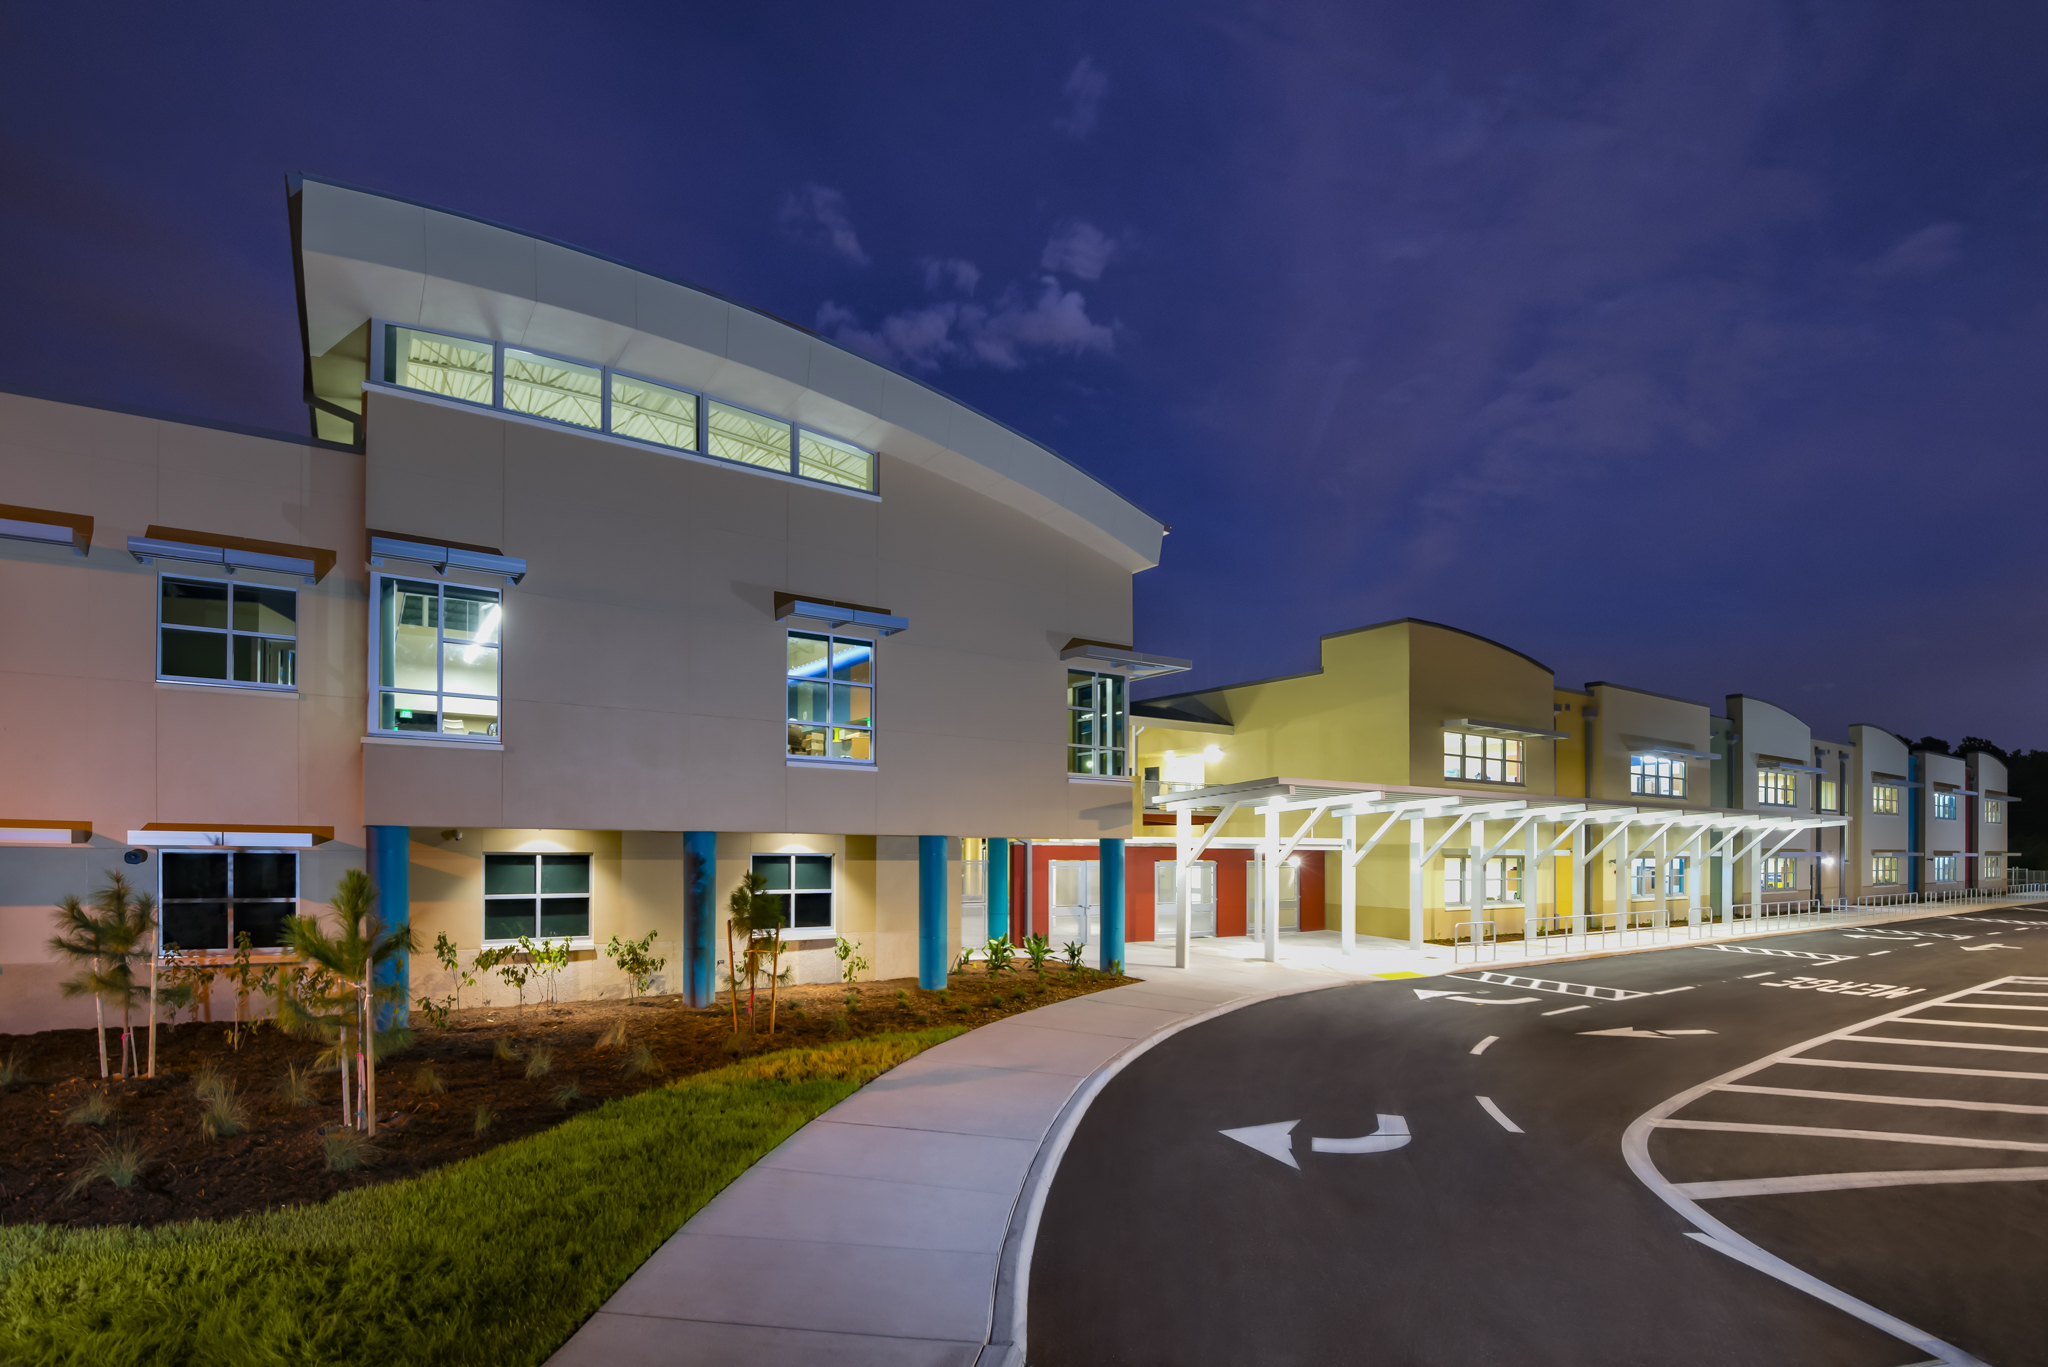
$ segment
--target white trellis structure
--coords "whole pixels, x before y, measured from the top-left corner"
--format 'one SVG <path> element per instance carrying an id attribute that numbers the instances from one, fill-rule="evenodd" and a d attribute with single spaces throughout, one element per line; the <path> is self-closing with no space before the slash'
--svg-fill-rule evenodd
<path id="1" fill-rule="evenodd" d="M 1669 932 L 1669 902 L 1661 887 L 1672 858 L 1687 858 L 1687 931 L 1698 935 L 1732 927 L 1742 907 L 1754 923 L 1772 910 L 1762 901 L 1764 863 L 1806 832 L 1848 824 L 1845 817 L 1784 817 L 1715 809 L 1625 806 L 1555 797 L 1510 798 L 1471 792 L 1275 778 L 1173 793 L 1156 804 L 1175 814 L 1175 964 L 1186 968 L 1189 956 L 1191 867 L 1211 848 L 1251 848 L 1261 856 L 1263 906 L 1278 908 L 1282 864 L 1300 850 L 1333 851 L 1338 857 L 1341 952 L 1355 950 L 1358 865 L 1406 826 L 1409 949 L 1420 952 L 1425 936 L 1425 873 L 1450 842 L 1463 834 L 1468 861 L 1463 908 L 1468 919 L 1454 924 L 1452 941 L 1482 947 L 1493 941 L 1485 872 L 1495 857 L 1524 858 L 1523 911 L 1525 952 L 1542 943 L 1562 950 L 1596 935 Z M 1545 861 L 1569 858 L 1572 912 L 1539 915 L 1534 875 Z M 1604 911 L 1588 911 L 1585 870 L 1602 857 L 1612 860 L 1611 888 Z M 1637 897 L 1630 884 L 1635 860 L 1655 856 L 1659 893 Z M 1734 900 L 1732 875 L 1708 888 L 1711 858 L 1743 873 L 1744 899 Z M 1261 921 L 1265 959 L 1279 957 L 1278 917 L 1270 912 Z M 1225 835 L 1225 826 L 1240 812 L 1259 817 L 1264 829 L 1257 835 Z M 1213 809 L 1214 821 L 1198 830 L 1195 813 Z M 1813 915 L 1826 910 L 1811 902 L 1788 903 Z"/>

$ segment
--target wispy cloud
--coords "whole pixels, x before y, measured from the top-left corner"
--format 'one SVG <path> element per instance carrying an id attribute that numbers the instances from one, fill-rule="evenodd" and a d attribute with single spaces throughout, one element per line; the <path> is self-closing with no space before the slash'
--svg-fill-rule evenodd
<path id="1" fill-rule="evenodd" d="M 1098 280 L 1108 265 L 1120 252 L 1120 243 L 1087 221 L 1069 220 L 1058 227 L 1047 242 L 1039 264 L 1043 269 L 1061 272 L 1083 280 Z"/>
<path id="2" fill-rule="evenodd" d="M 951 292 L 971 296 L 978 286 L 982 273 L 974 263 L 957 258 L 935 259 L 927 258 L 920 262 L 924 272 L 924 281 L 927 291 L 934 294 Z"/>
<path id="3" fill-rule="evenodd" d="M 1114 354 L 1117 325 L 1090 318 L 1084 296 L 1046 275 L 1031 288 L 1010 288 L 992 305 L 950 300 L 894 312 L 869 329 L 854 311 L 829 300 L 816 316 L 818 331 L 879 363 L 906 370 L 933 371 L 947 365 L 1014 371 L 1045 355 Z"/>
<path id="4" fill-rule="evenodd" d="M 1085 56 L 1075 65 L 1062 90 L 1066 103 L 1065 112 L 1052 123 L 1055 129 L 1077 140 L 1086 139 L 1094 130 L 1098 121 L 1100 104 L 1106 92 L 1107 75 L 1093 63 L 1092 57 Z"/>
<path id="5" fill-rule="evenodd" d="M 796 240 L 829 252 L 861 266 L 868 265 L 870 259 L 861 246 L 847 212 L 845 196 L 838 190 L 808 182 L 800 189 L 786 194 L 777 218 L 785 234 Z"/>
<path id="6" fill-rule="evenodd" d="M 1931 276 L 1947 268 L 1959 257 L 1963 230 L 1961 224 L 1941 221 L 1907 235 L 1867 268 L 1869 274 L 1882 278 L 1910 278 Z"/>

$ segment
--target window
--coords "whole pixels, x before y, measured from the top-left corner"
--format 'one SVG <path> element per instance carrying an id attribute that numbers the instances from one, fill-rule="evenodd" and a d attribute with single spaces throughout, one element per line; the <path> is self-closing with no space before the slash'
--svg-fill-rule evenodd
<path id="1" fill-rule="evenodd" d="M 590 856 L 586 854 L 485 854 L 484 941 L 502 943 L 525 936 L 537 939 L 587 939 L 590 934 Z"/>
<path id="2" fill-rule="evenodd" d="M 435 583 L 375 575 L 379 622 L 373 665 L 376 695 L 373 729 L 388 733 L 433 735 L 448 738 L 491 739 L 500 736 L 500 661 L 502 598 L 500 591 L 450 583 Z"/>
<path id="3" fill-rule="evenodd" d="M 618 373 L 598 364 L 549 356 L 516 347 L 382 323 L 382 380 L 386 383 L 682 451 L 698 453 L 837 486 L 873 493 L 877 480 L 876 454 L 834 437 L 793 426 L 790 422 L 649 380 Z"/>
<path id="4" fill-rule="evenodd" d="M 1688 896 L 1689 858 L 1681 856 L 1668 859 L 1666 874 L 1666 896 L 1675 898 Z"/>
<path id="5" fill-rule="evenodd" d="M 708 453 L 717 457 L 788 473 L 791 468 L 791 429 L 788 424 L 717 401 L 707 404 L 706 447 Z"/>
<path id="6" fill-rule="evenodd" d="M 159 868 L 163 945 L 183 951 L 235 949 L 239 935 L 247 934 L 254 948 L 275 949 L 285 944 L 285 919 L 295 914 L 298 889 L 297 854 L 286 852 L 217 850 L 201 852 L 162 851 Z"/>
<path id="7" fill-rule="evenodd" d="M 1987 798 L 1982 804 L 1983 818 L 1986 824 L 2003 824 L 2004 802 L 2000 800 Z"/>
<path id="8" fill-rule="evenodd" d="M 1785 856 L 1773 856 L 1764 860 L 1763 887 L 1768 890 L 1791 890 L 1797 887 L 1793 858 Z"/>
<path id="9" fill-rule="evenodd" d="M 1522 782 L 1523 741 L 1517 739 L 1446 732 L 1444 739 L 1444 774 L 1445 778 L 1484 782 L 1518 784 Z"/>
<path id="10" fill-rule="evenodd" d="M 1958 881 L 1958 856 L 1952 853 L 1935 855 L 1930 859 L 1929 880 L 1936 883 L 1952 883 Z"/>
<path id="11" fill-rule="evenodd" d="M 766 876 L 765 890 L 781 905 L 783 929 L 800 937 L 830 935 L 833 924 L 833 858 L 829 855 L 798 854 L 778 855 L 755 855 L 752 860 L 753 871 Z"/>
<path id="12" fill-rule="evenodd" d="M 1126 759 L 1127 716 L 1124 677 L 1073 670 L 1068 671 L 1069 738 L 1069 774 L 1122 776 L 1127 774 Z"/>
<path id="13" fill-rule="evenodd" d="M 1795 806 L 1797 775 L 1793 771 L 1765 768 L 1759 768 L 1758 773 L 1758 801 L 1760 805 Z"/>
<path id="14" fill-rule="evenodd" d="M 611 430 L 618 435 L 689 451 L 698 450 L 698 399 L 694 394 L 613 373 L 611 377 Z"/>
<path id="15" fill-rule="evenodd" d="M 258 688 L 289 689 L 296 687 L 296 590 L 162 576 L 160 583 L 158 678 L 167 680 L 228 684 Z"/>
<path id="16" fill-rule="evenodd" d="M 1654 857 L 1638 857 L 1632 860 L 1631 877 L 1631 896 L 1638 898 L 1650 898 L 1656 895 L 1656 861 Z"/>
<path id="17" fill-rule="evenodd" d="M 1957 816 L 1957 794 L 1953 791 L 1936 790 L 1932 795 L 1932 818 L 1938 820 L 1955 820 Z"/>
<path id="18" fill-rule="evenodd" d="M 787 642 L 788 754 L 806 758 L 873 763 L 872 745 L 875 642 L 861 638 L 844 638 L 816 632 L 789 632 Z"/>
<path id="19" fill-rule="evenodd" d="M 1519 857 L 1495 857 L 1487 863 L 1486 899 L 1488 903 L 1520 903 L 1523 899 L 1523 859 Z M 1445 881 L 1444 903 L 1448 909 L 1469 905 L 1470 890 L 1468 882 L 1471 860 L 1464 856 L 1455 856 L 1444 859 Z"/>
<path id="20" fill-rule="evenodd" d="M 1874 855 L 1872 859 L 1872 883 L 1878 885 L 1898 885 L 1901 880 L 1900 871 L 1901 859 L 1897 854 L 1885 853 Z"/>
<path id="21" fill-rule="evenodd" d="M 1898 815 L 1901 809 L 1899 786 L 1880 784 L 1872 788 L 1872 813 L 1880 815 Z"/>
<path id="22" fill-rule="evenodd" d="M 504 408 L 509 411 L 523 413 L 586 428 L 599 429 L 603 424 L 603 378 L 599 368 L 560 360 L 506 346 L 504 350 Z"/>
<path id="23" fill-rule="evenodd" d="M 491 405 L 495 402 L 495 349 L 493 344 L 401 327 L 391 327 L 388 334 L 384 360 L 386 382 L 468 402 Z"/>
<path id="24" fill-rule="evenodd" d="M 1836 780 L 1823 778 L 1818 781 L 1818 809 L 1823 812 L 1840 812 L 1839 797 L 1839 786 Z"/>
<path id="25" fill-rule="evenodd" d="M 1986 879 L 2003 879 L 2003 854 L 1986 853 L 1982 856 L 1981 869 L 1982 877 Z"/>
<path id="26" fill-rule="evenodd" d="M 1684 761 L 1675 758 L 1650 755 L 1631 755 L 1631 792 L 1635 794 L 1682 798 L 1686 795 L 1687 770 Z"/>

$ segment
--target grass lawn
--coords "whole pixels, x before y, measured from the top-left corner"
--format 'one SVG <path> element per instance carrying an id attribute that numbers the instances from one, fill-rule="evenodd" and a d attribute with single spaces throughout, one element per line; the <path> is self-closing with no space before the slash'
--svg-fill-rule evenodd
<path id="1" fill-rule="evenodd" d="M 491 1364 L 540 1363 L 694 1212 L 774 1145 L 871 1078 L 963 1028 L 942 1027 L 767 1054 L 616 1101 L 548 1130 L 419 1177 L 342 1193 L 326 1203 L 212 1223 L 67 1229 L 43 1225 L 0 1227 L 0 1363 L 112 1367 L 153 1364 Z"/>

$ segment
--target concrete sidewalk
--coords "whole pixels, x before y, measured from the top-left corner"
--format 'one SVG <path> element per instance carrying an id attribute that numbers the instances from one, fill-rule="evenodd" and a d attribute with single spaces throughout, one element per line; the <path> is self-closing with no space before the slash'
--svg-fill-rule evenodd
<path id="1" fill-rule="evenodd" d="M 1281 963 L 1265 963 L 1259 943 L 1244 939 L 1199 941 L 1186 971 L 1172 969 L 1170 947 L 1132 944 L 1130 971 L 1148 980 L 1009 1017 L 924 1052 L 875 1081 L 801 1130 L 736 1180 L 663 1245 L 552 1359 L 549 1367 L 703 1367 L 742 1362 L 769 1367 L 888 1364 L 910 1367 L 1021 1367 L 1021 1327 L 1038 1206 L 1071 1130 L 1094 1093 L 1137 1053 L 1198 1019 L 1254 1001 L 1384 975 L 1424 975 L 1503 964 L 1454 964 L 1449 948 L 1361 938 L 1356 954 L 1340 955 L 1333 932 L 1283 936 Z M 1926 917 L 1976 912 L 2034 898 L 1914 909 Z"/>

